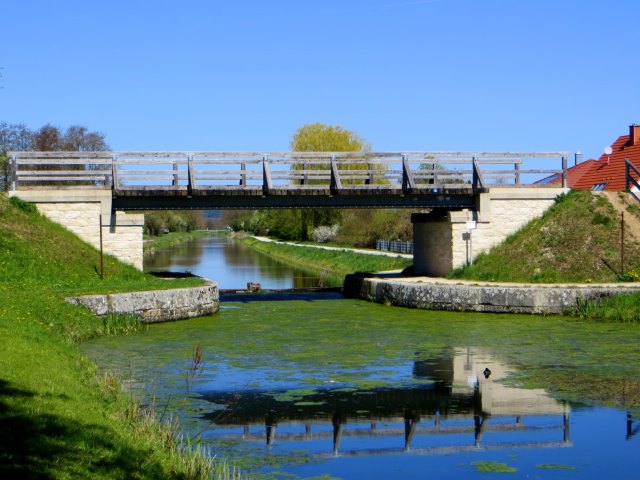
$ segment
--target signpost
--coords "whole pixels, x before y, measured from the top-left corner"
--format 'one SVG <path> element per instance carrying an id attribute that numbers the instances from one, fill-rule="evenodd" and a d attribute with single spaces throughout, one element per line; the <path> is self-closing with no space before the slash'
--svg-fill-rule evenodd
<path id="1" fill-rule="evenodd" d="M 467 255 L 468 255 L 467 259 L 467 263 L 471 265 L 473 264 L 472 238 L 472 231 L 477 228 L 477 221 L 466 221 L 466 227 L 467 231 L 463 235 L 463 239 L 467 240 Z"/>

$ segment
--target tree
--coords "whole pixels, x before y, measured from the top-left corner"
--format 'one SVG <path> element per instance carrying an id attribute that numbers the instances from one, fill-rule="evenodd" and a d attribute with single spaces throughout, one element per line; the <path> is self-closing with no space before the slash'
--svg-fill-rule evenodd
<path id="1" fill-rule="evenodd" d="M 105 136 L 100 132 L 89 132 L 86 127 L 78 125 L 75 125 L 68 127 L 62 139 L 62 150 L 69 151 L 104 151 L 109 149 L 109 148 L 105 141 Z"/>
<path id="2" fill-rule="evenodd" d="M 78 125 L 73 125 L 67 128 L 64 134 L 59 127 L 47 123 L 33 134 L 33 148 L 38 151 L 105 151 L 110 148 L 105 141 L 105 135 L 100 132 L 89 132 L 86 127 Z"/>
<path id="3" fill-rule="evenodd" d="M 7 154 L 8 151 L 29 150 L 33 148 L 33 132 L 22 124 L 8 124 L 5 122 L 0 122 L 0 191 L 6 190 L 8 183 L 9 164 Z"/>
<path id="4" fill-rule="evenodd" d="M 314 228 L 321 226 L 331 226 L 339 223 L 341 214 L 339 210 L 329 209 L 294 209 L 287 211 L 281 210 L 268 212 L 262 211 L 256 212 L 250 224 L 260 231 L 267 231 L 281 238 L 296 240 L 308 240 Z M 357 152 L 370 150 L 370 145 L 359 134 L 339 126 L 334 126 L 317 123 L 310 123 L 302 126 L 293 135 L 290 146 L 292 151 L 297 152 Z M 348 167 L 351 169 L 368 168 L 367 164 Z M 309 168 L 327 168 L 316 165 Z"/>
<path id="5" fill-rule="evenodd" d="M 34 133 L 34 149 L 38 151 L 58 151 L 62 150 L 62 134 L 59 128 L 48 123 Z"/>
<path id="6" fill-rule="evenodd" d="M 309 123 L 299 128 L 294 134 L 291 143 L 291 151 L 318 152 L 349 152 L 370 151 L 370 144 L 357 133 L 346 129 L 340 126 L 325 125 L 320 123 Z"/>
<path id="7" fill-rule="evenodd" d="M 5 122 L 0 122 L 0 150 L 7 151 L 24 151 L 33 149 L 33 132 L 24 125 L 22 124 L 8 124 Z"/>

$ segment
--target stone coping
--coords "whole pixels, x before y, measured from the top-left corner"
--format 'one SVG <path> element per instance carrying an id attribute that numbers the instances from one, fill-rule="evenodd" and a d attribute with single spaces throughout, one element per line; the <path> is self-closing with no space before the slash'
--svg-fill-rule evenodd
<path id="1" fill-rule="evenodd" d="M 155 323 L 210 315 L 219 311 L 219 290 L 216 282 L 208 281 L 206 285 L 196 287 L 134 292 L 105 294 L 71 297 L 64 299 L 69 303 L 82 305 L 88 308 L 95 314 L 100 316 L 112 313 L 130 314 L 135 315 L 144 323 Z"/>
<path id="2" fill-rule="evenodd" d="M 351 298 L 359 298 L 381 303 L 411 308 L 438 310 L 491 312 L 497 313 L 561 314 L 581 301 L 590 300 L 599 300 L 616 294 L 640 292 L 640 285 L 627 284 L 516 284 L 463 281 L 426 277 L 400 277 L 392 272 L 378 276 L 369 276 L 362 274 L 349 275 L 345 278 L 344 295 Z"/>

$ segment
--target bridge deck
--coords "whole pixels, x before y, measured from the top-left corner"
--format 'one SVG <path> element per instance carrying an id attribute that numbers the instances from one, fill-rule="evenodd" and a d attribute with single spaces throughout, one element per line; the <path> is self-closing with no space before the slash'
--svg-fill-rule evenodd
<path id="1" fill-rule="evenodd" d="M 506 184 L 524 186 L 522 179 L 534 175 L 551 175 L 566 178 L 567 152 L 526 153 L 492 152 L 355 152 L 343 153 L 303 152 L 10 152 L 11 164 L 10 180 L 13 190 L 44 189 L 112 189 L 115 209 L 201 208 L 382 207 L 428 208 L 433 207 L 462 208 L 473 206 L 475 195 L 486 191 L 492 185 Z M 545 159 L 556 158 L 561 164 L 561 169 L 543 170 L 522 169 L 525 160 Z"/>

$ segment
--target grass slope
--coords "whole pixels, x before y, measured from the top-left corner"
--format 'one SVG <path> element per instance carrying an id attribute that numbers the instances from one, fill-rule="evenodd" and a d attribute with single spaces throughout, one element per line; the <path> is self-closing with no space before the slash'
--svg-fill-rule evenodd
<path id="1" fill-rule="evenodd" d="M 186 232 L 171 232 L 161 235 L 156 236 L 148 235 L 144 235 L 144 255 L 150 254 L 157 250 L 188 242 L 193 240 L 210 236 L 215 233 L 211 231 L 197 230 L 198 231 Z"/>
<path id="2" fill-rule="evenodd" d="M 0 373 L 0 478 L 205 478 L 211 474 L 209 466 L 196 457 L 178 453 L 174 439 L 175 428 L 163 426 L 152 416 L 142 411 L 126 398 L 113 379 L 100 380 L 94 366 L 80 354 L 75 342 L 97 335 L 134 330 L 138 327 L 132 319 L 117 317 L 97 319 L 80 307 L 68 305 L 63 299 L 66 294 L 166 288 L 168 282 L 144 274 L 109 257 L 105 261 L 105 280 L 101 281 L 97 273 L 98 252 L 65 230 L 36 213 L 30 205 L 17 201 L 11 202 L 0 193 Z M 180 286 L 192 284 L 194 280 L 181 281 Z"/>
<path id="3" fill-rule="evenodd" d="M 373 272 L 403 269 L 411 265 L 412 261 L 401 257 L 394 257 L 362 254 L 349 251 L 327 250 L 316 248 L 306 248 L 278 243 L 262 242 L 248 237 L 242 240 L 253 248 L 270 256 L 301 268 L 306 269 L 320 274 L 323 269 L 327 269 L 327 275 L 333 279 L 342 281 L 347 274 L 357 272 Z"/>
<path id="4" fill-rule="evenodd" d="M 603 282 L 614 282 L 619 280 L 620 266 L 620 229 L 619 216 L 607 199 L 594 195 L 589 191 L 572 191 L 565 195 L 561 195 L 543 217 L 534 220 L 487 253 L 479 255 L 473 264 L 453 271 L 449 276 L 453 278 L 490 281 L 553 283 L 560 282 L 576 283 Z M 640 270 L 640 243 L 628 237 L 625 243 L 625 270 Z"/>

